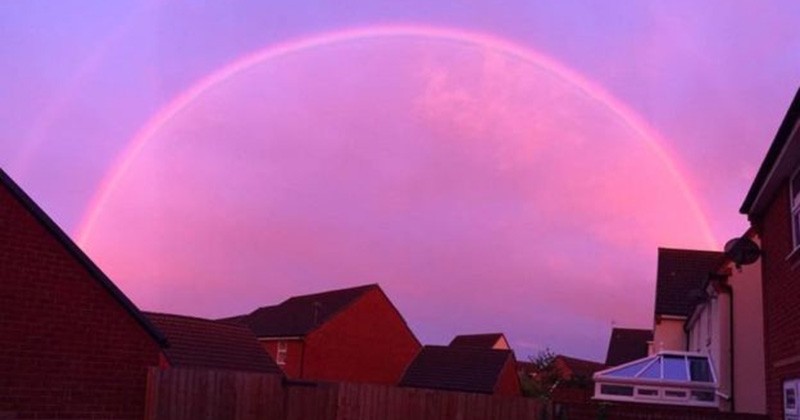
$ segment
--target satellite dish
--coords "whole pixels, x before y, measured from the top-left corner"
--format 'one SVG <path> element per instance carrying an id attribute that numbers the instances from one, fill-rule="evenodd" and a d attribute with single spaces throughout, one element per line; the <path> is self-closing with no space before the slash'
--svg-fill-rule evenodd
<path id="1" fill-rule="evenodd" d="M 761 254 L 761 251 L 758 245 L 750 239 L 745 237 L 731 239 L 724 246 L 724 254 L 733 261 L 738 269 L 743 265 L 748 265 L 757 261 Z"/>

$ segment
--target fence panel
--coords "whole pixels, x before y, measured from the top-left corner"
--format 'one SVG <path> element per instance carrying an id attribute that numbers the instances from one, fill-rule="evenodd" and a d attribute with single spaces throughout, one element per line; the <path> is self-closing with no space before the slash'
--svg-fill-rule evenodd
<path id="1" fill-rule="evenodd" d="M 153 367 L 148 373 L 145 420 L 214 420 L 221 419 L 244 420 L 302 420 L 306 419 L 323 420 L 417 419 L 426 420 L 452 419 L 461 420 L 499 418 L 514 420 L 538 420 L 543 406 L 535 400 L 518 397 L 505 397 L 369 384 L 337 383 L 314 383 L 285 381 L 280 376 L 267 374 L 175 368 L 161 370 Z"/>

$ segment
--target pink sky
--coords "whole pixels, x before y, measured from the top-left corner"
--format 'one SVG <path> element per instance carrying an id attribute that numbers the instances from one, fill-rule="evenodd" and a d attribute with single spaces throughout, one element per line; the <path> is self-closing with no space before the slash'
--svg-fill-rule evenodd
<path id="1" fill-rule="evenodd" d="M 552 7 L 519 5 L 515 14 L 489 8 L 420 4 L 408 11 L 364 5 L 348 14 L 309 1 L 310 15 L 292 5 L 224 7 L 132 2 L 86 9 L 83 16 L 74 10 L 5 4 L 1 8 L 11 66 L 4 71 L 0 163 L 85 249 L 140 308 L 213 317 L 244 313 L 295 294 L 376 282 L 384 288 L 424 343 L 444 343 L 458 333 L 504 331 L 521 358 L 547 346 L 563 354 L 603 360 L 611 324 L 648 328 L 652 315 L 657 246 L 713 248 L 748 226 L 736 211 L 795 88 L 800 38 L 791 31 L 793 19 L 775 10 L 729 7 L 723 12 L 681 3 L 598 10 L 580 3 Z M 289 49 L 222 77 L 207 79 L 244 57 L 341 33 L 376 28 L 406 28 Z"/>

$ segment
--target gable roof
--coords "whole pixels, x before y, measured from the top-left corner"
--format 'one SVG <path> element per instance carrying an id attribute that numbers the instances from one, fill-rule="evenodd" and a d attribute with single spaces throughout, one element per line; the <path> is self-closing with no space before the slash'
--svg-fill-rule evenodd
<path id="1" fill-rule="evenodd" d="M 260 308 L 247 315 L 222 319 L 219 321 L 236 323 L 248 326 L 258 337 L 285 337 L 304 336 L 332 318 L 371 290 L 381 290 L 377 284 L 371 284 L 362 286 L 319 293 L 292 297 L 277 305 Z"/>
<path id="2" fill-rule="evenodd" d="M 247 327 L 199 318 L 178 315 L 158 313 L 144 313 L 168 338 L 171 345 L 164 352 L 171 366 L 193 367 L 283 374 L 281 370 L 258 342 L 254 334 Z"/>
<path id="3" fill-rule="evenodd" d="M 564 367 L 561 373 L 566 379 L 572 379 L 576 377 L 591 379 L 593 374 L 598 371 L 605 369 L 606 365 L 602 363 L 561 355 L 557 355 L 554 361 Z"/>
<path id="4" fill-rule="evenodd" d="M 658 261 L 656 291 L 655 314 L 660 315 L 688 316 L 692 310 L 694 302 L 691 296 L 694 291 L 700 291 L 711 273 L 717 269 L 724 259 L 724 252 L 658 248 Z"/>
<path id="5" fill-rule="evenodd" d="M 0 168 L 0 185 L 6 188 L 14 199 L 33 216 L 36 221 L 45 228 L 56 241 L 88 272 L 90 277 L 102 287 L 162 348 L 169 346 L 166 339 L 127 297 L 73 241 L 5 172 Z"/>
<path id="6" fill-rule="evenodd" d="M 400 381 L 399 386 L 492 394 L 500 379 L 503 368 L 508 361 L 514 362 L 513 352 L 509 350 L 500 350 L 470 347 L 433 346 L 429 345 L 423 347 L 409 365 Z"/>
<path id="7" fill-rule="evenodd" d="M 507 341 L 502 333 L 489 333 L 487 334 L 457 335 L 450 343 L 449 346 L 473 347 L 484 348 L 492 348 L 501 339 L 507 343 Z"/>
<path id="8" fill-rule="evenodd" d="M 796 125 L 800 117 L 800 88 L 796 93 L 787 111 L 750 188 L 739 210 L 743 214 L 751 214 L 760 212 L 763 207 L 759 202 L 761 197 L 768 198 L 772 194 L 768 190 L 776 188 L 775 184 L 769 185 L 776 166 L 780 166 L 782 156 L 787 145 L 789 144 Z M 790 171 L 794 169 L 796 162 L 786 162 L 786 169 Z M 791 160 L 797 160 L 800 150 L 797 150 Z"/>
<path id="9" fill-rule="evenodd" d="M 622 328 L 613 328 L 610 339 L 605 364 L 608 366 L 615 366 L 648 356 L 648 341 L 653 341 L 653 332 L 650 330 Z"/>

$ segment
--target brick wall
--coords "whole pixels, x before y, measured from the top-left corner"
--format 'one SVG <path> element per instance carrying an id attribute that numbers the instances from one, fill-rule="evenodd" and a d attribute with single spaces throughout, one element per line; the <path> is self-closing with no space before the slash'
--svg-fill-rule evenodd
<path id="1" fill-rule="evenodd" d="M 263 347 L 276 363 L 278 362 L 278 346 L 281 341 L 286 343 L 286 356 L 284 364 L 277 364 L 289 378 L 301 378 L 301 372 L 304 342 L 301 339 L 279 340 L 264 340 L 260 340 Z"/>
<path id="2" fill-rule="evenodd" d="M 25 418 L 142 418 L 144 410 L 146 370 L 148 366 L 158 366 L 159 348 L 155 341 L 134 319 L 38 221 L 10 193 L 4 186 L 0 185 L 0 328 L 0 418 L 5 416 Z"/>
<path id="3" fill-rule="evenodd" d="M 800 263 L 799 256 L 786 260 L 792 249 L 792 245 L 788 182 L 784 182 L 777 192 L 768 208 L 760 219 L 754 221 L 756 227 L 761 235 L 763 255 L 762 260 L 763 280 L 765 355 L 767 378 L 767 408 L 772 418 L 783 418 L 782 405 L 782 383 L 784 379 L 800 378 L 800 270 L 792 267 Z"/>
<path id="4" fill-rule="evenodd" d="M 516 396 L 521 396 L 520 382 L 516 367 L 517 363 L 514 357 L 510 357 L 506 362 L 499 376 L 499 379 L 495 389 L 495 395 Z"/>
<path id="5" fill-rule="evenodd" d="M 419 351 L 420 344 L 388 299 L 380 290 L 375 289 L 370 291 L 322 326 L 307 336 L 303 372 L 303 378 L 310 379 L 388 384 L 396 384 L 407 366 Z"/>

